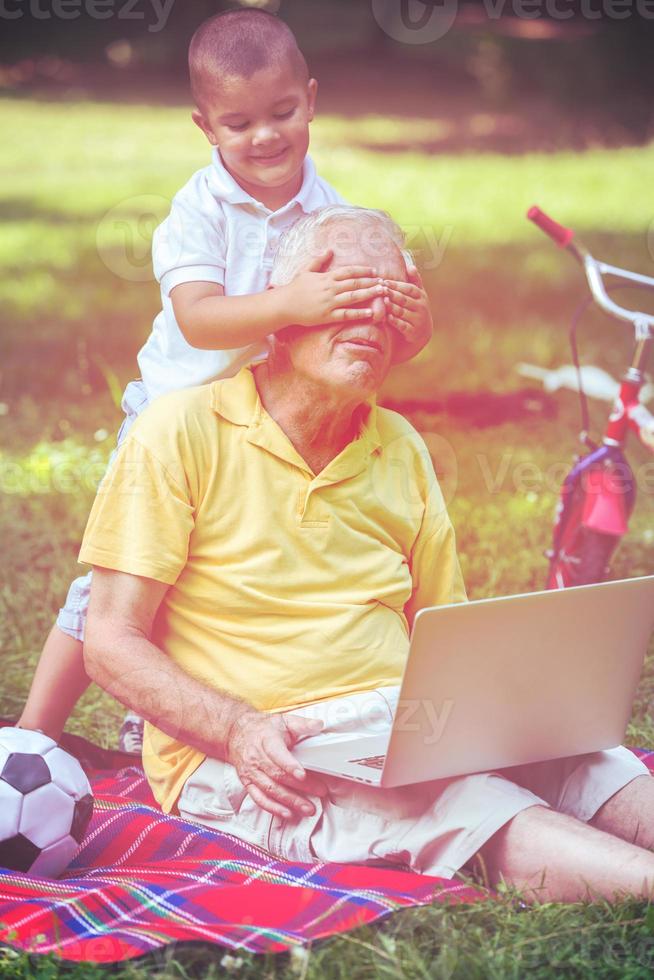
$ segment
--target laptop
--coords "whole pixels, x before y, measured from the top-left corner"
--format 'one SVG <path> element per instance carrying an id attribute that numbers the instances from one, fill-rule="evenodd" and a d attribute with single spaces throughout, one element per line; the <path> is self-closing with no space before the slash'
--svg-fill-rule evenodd
<path id="1" fill-rule="evenodd" d="M 364 735 L 330 733 L 308 737 L 294 746 L 293 753 L 306 769 L 382 787 L 392 787 L 580 754 L 618 746 L 624 737 L 654 622 L 654 575 L 643 577 L 423 609 L 416 616 L 392 729 Z"/>

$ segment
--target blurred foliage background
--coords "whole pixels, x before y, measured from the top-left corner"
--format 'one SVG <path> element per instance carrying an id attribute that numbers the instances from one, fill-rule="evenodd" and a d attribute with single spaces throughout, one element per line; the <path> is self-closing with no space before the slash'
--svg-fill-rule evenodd
<path id="1" fill-rule="evenodd" d="M 532 15 L 516 0 L 459 3 L 450 28 L 430 43 L 394 39 L 402 2 L 416 20 L 418 0 L 269 0 L 296 32 L 321 87 L 311 150 L 321 173 L 353 202 L 387 209 L 405 229 L 430 293 L 436 328 L 434 340 L 418 359 L 392 373 L 382 398 L 406 413 L 426 436 L 448 493 L 471 597 L 522 591 L 541 587 L 558 486 L 575 450 L 579 413 L 572 393 L 542 394 L 515 371 L 522 360 L 551 369 L 570 362 L 566 326 L 586 287 L 576 266 L 524 219 L 534 201 L 576 230 L 600 257 L 647 273 L 652 271 L 652 104 L 647 70 L 654 24 L 634 5 L 628 18 L 615 17 L 615 0 L 587 0 L 564 7 L 574 16 L 561 19 L 552 5 L 530 0 Z M 148 334 L 159 300 L 149 260 L 151 235 L 177 189 L 208 160 L 208 146 L 191 121 L 185 59 L 187 40 L 203 17 L 234 4 L 173 0 L 165 10 L 153 0 L 105 0 L 101 20 L 91 0 L 7 0 L 0 15 L 0 119 L 5 137 L 0 164 L 0 508 L 4 561 L 0 567 L 0 655 L 4 669 L 0 711 L 17 712 L 41 644 L 77 568 L 76 555 L 87 512 L 120 423 L 119 393 L 136 372 L 135 355 Z M 641 447 L 631 448 L 640 491 L 632 528 L 615 561 L 614 574 L 638 574 L 654 567 L 654 463 Z M 581 322 L 582 357 L 619 377 L 631 354 L 628 332 L 590 311 Z M 120 710 L 95 691 L 81 705 L 71 727 L 111 742 Z M 642 742 L 651 736 L 646 681 L 635 721 Z M 604 402 L 591 405 L 595 435 L 608 415 Z"/>

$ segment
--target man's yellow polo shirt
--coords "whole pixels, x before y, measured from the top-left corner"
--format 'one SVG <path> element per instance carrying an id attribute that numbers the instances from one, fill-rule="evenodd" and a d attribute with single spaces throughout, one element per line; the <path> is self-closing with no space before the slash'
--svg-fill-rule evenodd
<path id="1" fill-rule="evenodd" d="M 167 395 L 154 402 L 135 423 L 100 487 L 79 553 L 82 562 L 157 580 L 170 585 L 156 618 L 152 639 L 180 667 L 209 686 L 237 695 L 262 710 L 279 711 L 400 681 L 408 647 L 409 625 L 416 610 L 424 606 L 461 601 L 465 596 L 455 549 L 454 534 L 426 447 L 412 426 L 396 413 L 365 404 L 359 434 L 320 474 L 314 475 L 278 425 L 261 405 L 251 368 L 245 368 L 233 378 Z M 184 783 L 205 755 L 147 724 L 143 764 L 155 795 L 166 812 L 173 808 Z"/>

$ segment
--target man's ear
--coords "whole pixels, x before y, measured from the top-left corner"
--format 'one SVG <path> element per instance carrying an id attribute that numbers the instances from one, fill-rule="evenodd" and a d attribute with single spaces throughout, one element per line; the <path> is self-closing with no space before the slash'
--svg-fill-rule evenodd
<path id="1" fill-rule="evenodd" d="M 318 87 L 318 83 L 315 78 L 311 78 L 308 83 L 307 91 L 308 105 L 308 117 L 309 121 L 313 120 L 315 113 L 315 107 Z"/>
<path id="2" fill-rule="evenodd" d="M 210 125 L 206 120 L 200 111 L 196 109 L 192 113 L 192 120 L 203 132 L 211 145 L 216 146 L 217 144 L 217 139 Z"/>

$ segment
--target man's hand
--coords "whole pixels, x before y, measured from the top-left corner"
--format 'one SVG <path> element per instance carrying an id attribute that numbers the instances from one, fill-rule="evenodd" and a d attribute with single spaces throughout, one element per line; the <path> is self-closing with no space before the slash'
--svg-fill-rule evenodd
<path id="1" fill-rule="evenodd" d="M 389 325 L 399 332 L 401 340 L 397 346 L 396 361 L 405 361 L 416 355 L 430 340 L 433 332 L 433 325 L 429 301 L 418 270 L 413 266 L 408 269 L 409 283 L 384 279 L 384 301 Z"/>
<path id="2" fill-rule="evenodd" d="M 226 746 L 226 758 L 235 768 L 244 787 L 257 805 L 274 814 L 289 819 L 294 811 L 304 816 L 313 814 L 316 810 L 308 795 L 324 795 L 325 787 L 321 780 L 307 773 L 288 749 L 300 738 L 317 734 L 322 727 L 322 721 L 291 714 L 266 714 L 253 709 L 242 712 L 232 724 Z"/>
<path id="3" fill-rule="evenodd" d="M 373 314 L 372 307 L 354 308 L 363 303 L 369 303 L 374 299 L 383 297 L 385 290 L 381 277 L 376 276 L 373 268 L 365 266 L 344 266 L 333 270 L 321 271 L 331 260 L 333 252 L 328 250 L 315 258 L 302 269 L 289 284 L 279 287 L 279 292 L 283 291 L 287 320 L 289 324 L 312 326 L 353 321 L 370 320 Z"/>

